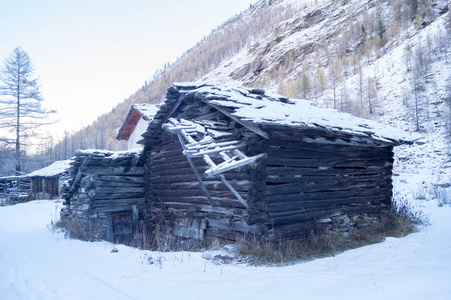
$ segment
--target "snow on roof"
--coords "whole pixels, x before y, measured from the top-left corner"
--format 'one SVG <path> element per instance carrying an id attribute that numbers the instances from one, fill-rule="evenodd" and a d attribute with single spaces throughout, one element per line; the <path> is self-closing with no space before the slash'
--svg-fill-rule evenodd
<path id="1" fill-rule="evenodd" d="M 117 151 L 103 150 L 95 149 L 77 150 L 75 153 L 76 156 L 88 156 L 103 157 L 113 159 L 121 158 L 126 157 L 138 157 L 142 154 L 142 150 L 141 148 L 138 148 L 129 150 L 121 151 Z"/>
<path id="2" fill-rule="evenodd" d="M 143 103 L 139 104 L 133 104 L 124 120 L 124 121 L 117 134 L 116 139 L 121 140 L 128 140 L 142 116 L 147 121 L 152 121 L 159 108 L 159 105 Z"/>
<path id="3" fill-rule="evenodd" d="M 11 175 L 13 176 L 2 176 L 1 175 L 0 180 L 18 180 L 26 178 L 28 178 L 28 176 L 26 175 L 21 175 L 17 176 Z"/>
<path id="4" fill-rule="evenodd" d="M 56 161 L 50 165 L 44 168 L 35 171 L 27 175 L 27 177 L 52 177 L 61 174 L 65 172 L 70 168 L 70 164 L 71 160 L 63 160 L 61 161 Z"/>
<path id="5" fill-rule="evenodd" d="M 206 103 L 223 107 L 230 111 L 232 115 L 246 122 L 266 126 L 283 126 L 301 129 L 315 129 L 327 131 L 332 131 L 367 137 L 389 143 L 411 142 L 415 139 L 408 133 L 379 123 L 371 120 L 361 118 L 333 109 L 319 108 L 312 102 L 306 100 L 294 99 L 275 94 L 267 94 L 261 89 L 251 89 L 236 87 L 229 87 L 199 82 L 193 83 L 174 83 L 181 93 L 185 93 Z"/>
<path id="6" fill-rule="evenodd" d="M 153 119 L 154 115 L 155 115 L 159 108 L 159 105 L 153 104 L 149 104 L 143 103 L 141 104 L 133 104 L 131 108 L 133 108 L 140 112 L 142 115 L 143 116 L 150 120 Z"/>

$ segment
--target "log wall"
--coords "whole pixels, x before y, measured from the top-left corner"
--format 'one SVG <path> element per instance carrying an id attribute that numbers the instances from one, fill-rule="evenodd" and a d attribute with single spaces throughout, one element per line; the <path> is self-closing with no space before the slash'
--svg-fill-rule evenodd
<path id="1" fill-rule="evenodd" d="M 193 161 L 206 187 L 212 198 L 212 204 L 202 190 L 186 157 L 176 135 L 162 132 L 160 142 L 153 145 L 151 149 L 147 152 L 146 177 L 149 199 L 151 203 L 148 219 L 154 225 L 163 222 L 171 227 L 174 234 L 183 238 L 200 239 L 217 237 L 227 239 L 235 239 L 237 234 L 246 233 L 253 229 L 247 224 L 248 212 L 246 208 L 233 194 L 217 176 L 209 177 L 204 174 L 207 168 L 206 163 L 200 158 L 194 158 Z M 222 173 L 243 199 L 248 200 L 249 184 L 249 177 L 247 169 L 243 168 L 239 171 L 231 171 Z"/>
<path id="2" fill-rule="evenodd" d="M 7 204 L 15 204 L 25 202 L 31 200 L 30 194 L 31 190 L 31 178 L 24 176 L 9 176 L 5 177 L 0 177 L 0 206 Z"/>
<path id="3" fill-rule="evenodd" d="M 345 215 L 379 212 L 390 207 L 392 188 L 391 180 L 393 159 L 392 142 L 384 139 L 371 138 L 366 134 L 335 132 L 318 126 L 313 129 L 299 129 L 271 124 L 255 131 L 256 126 L 233 117 L 226 108 L 207 104 L 207 98 L 182 97 L 177 86 L 168 89 L 165 105 L 161 106 L 144 137 L 146 141 L 146 193 L 149 204 L 147 219 L 154 229 L 158 225 L 169 225 L 173 234 L 186 238 L 199 239 L 214 237 L 234 239 L 241 234 L 252 234 L 276 238 L 281 236 L 291 238 L 305 231 Z M 204 173 L 208 165 L 200 158 L 192 159 L 212 198 L 212 204 L 204 193 L 186 157 L 176 135 L 165 132 L 161 126 L 170 118 L 222 123 L 237 140 L 243 141 L 247 146 L 242 150 L 248 156 L 266 153 L 266 157 L 258 160 L 255 164 L 224 173 L 225 177 L 247 202 L 247 209 L 217 177 L 206 177 Z"/>
<path id="4" fill-rule="evenodd" d="M 59 190 L 60 186 L 59 182 L 59 176 L 54 176 L 52 177 L 32 177 L 31 180 L 32 193 L 34 199 L 53 199 L 59 197 Z"/>
<path id="5" fill-rule="evenodd" d="M 267 207 L 267 219 L 265 223 L 272 234 L 290 237 L 296 235 L 296 231 L 303 227 L 312 227 L 332 216 L 373 212 L 378 212 L 391 206 L 392 184 L 391 178 L 392 172 L 393 154 L 392 147 L 383 147 L 347 145 L 339 145 L 331 143 L 319 143 L 303 142 L 301 138 L 294 135 L 308 135 L 301 132 L 294 133 L 284 128 L 272 128 L 270 132 L 271 138 L 265 142 L 265 150 L 268 155 L 264 162 L 265 184 L 264 194 Z"/>
<path id="6" fill-rule="evenodd" d="M 136 229 L 136 224 L 130 225 L 129 236 L 125 237 L 123 233 L 113 232 L 112 223 L 114 216 L 126 212 L 135 217 L 129 221 L 135 223 L 144 218 L 144 212 L 147 206 L 145 198 L 144 167 L 136 163 L 136 154 L 131 154 L 116 158 L 112 158 L 102 152 L 96 153 L 76 152 L 75 157 L 69 172 L 70 178 L 64 192 L 65 206 L 61 213 L 63 222 L 82 227 L 86 230 L 93 230 L 91 239 L 105 239 L 122 243 L 130 242 L 125 239 L 131 239 L 134 232 L 130 232 L 132 227 Z"/>
<path id="7" fill-rule="evenodd" d="M 179 102 L 180 96 L 178 88 L 169 88 L 167 94 L 166 101 L 154 118 L 150 125 L 147 133 L 143 135 L 146 139 L 146 176 L 148 200 L 151 204 L 148 215 L 149 222 L 154 228 L 158 225 L 168 225 L 174 235 L 185 238 L 198 239 L 220 238 L 234 240 L 239 235 L 260 230 L 258 225 L 248 225 L 249 211 L 226 186 L 218 176 L 208 177 L 205 173 L 209 165 L 201 158 L 191 158 L 213 201 L 206 196 L 189 163 L 176 134 L 170 134 L 161 129 L 161 124 L 165 123 L 169 116 L 177 119 L 209 121 L 215 124 L 210 128 L 214 130 L 229 131 L 223 141 L 242 137 L 246 129 L 234 122 L 222 113 L 201 101 L 188 97 Z M 248 166 L 222 173 L 225 178 L 247 203 L 250 198 L 251 176 Z M 215 157 L 210 157 L 215 163 L 219 163 Z M 247 131 L 252 137 L 256 134 Z M 248 203 L 249 208 L 254 204 Z"/>

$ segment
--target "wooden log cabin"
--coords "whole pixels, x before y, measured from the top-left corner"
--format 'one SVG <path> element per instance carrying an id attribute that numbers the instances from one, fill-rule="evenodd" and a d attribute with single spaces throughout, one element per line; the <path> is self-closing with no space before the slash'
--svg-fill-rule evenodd
<path id="1" fill-rule="evenodd" d="M 60 197 L 60 190 L 64 182 L 64 181 L 68 179 L 68 171 L 70 167 L 70 160 L 63 160 L 61 161 L 55 161 L 50 165 L 44 168 L 32 172 L 26 176 L 30 178 L 31 186 L 31 199 L 54 199 Z"/>
<path id="2" fill-rule="evenodd" d="M 83 235 L 78 238 L 89 240 L 104 239 L 118 243 L 129 243 L 133 240 L 134 234 L 143 218 L 146 208 L 144 185 L 144 169 L 140 149 L 126 151 L 86 150 L 77 150 L 74 155 L 69 172 L 70 178 L 65 188 L 63 197 L 65 206 L 60 214 L 63 222 L 69 230 L 80 229 Z"/>
<path id="3" fill-rule="evenodd" d="M 294 238 L 307 229 L 323 224 L 335 225 L 337 218 L 354 218 L 359 215 L 376 214 L 387 210 L 391 207 L 392 185 L 393 147 L 408 141 L 404 133 L 372 121 L 359 118 L 330 109 L 319 108 L 308 101 L 291 99 L 278 95 L 271 95 L 260 89 L 233 88 L 203 83 L 177 83 L 168 89 L 165 103 L 160 108 L 144 135 L 145 176 L 148 226 L 153 229 L 162 224 L 166 225 L 174 236 L 190 239 L 206 239 L 217 238 L 234 240 L 238 237 L 251 235 L 266 238 Z"/>

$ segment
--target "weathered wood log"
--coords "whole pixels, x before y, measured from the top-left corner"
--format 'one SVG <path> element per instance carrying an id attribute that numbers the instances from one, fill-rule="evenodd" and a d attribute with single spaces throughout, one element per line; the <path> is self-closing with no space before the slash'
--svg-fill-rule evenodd
<path id="1" fill-rule="evenodd" d="M 172 182 L 168 184 L 156 183 L 151 183 L 150 186 L 153 190 L 157 191 L 165 188 L 169 186 L 173 189 L 184 190 L 200 189 L 200 185 L 198 181 L 185 181 L 183 182 Z M 211 180 L 205 180 L 204 183 L 207 188 L 217 190 L 229 190 L 222 181 L 219 181 L 212 177 Z M 243 192 L 247 192 L 249 184 L 249 180 L 234 181 L 230 180 L 229 182 L 235 189 Z"/>
<path id="2" fill-rule="evenodd" d="M 179 167 L 181 168 L 171 168 L 174 166 L 167 166 L 166 170 L 162 166 L 158 168 L 150 167 L 149 170 L 148 175 L 149 173 L 149 177 L 153 178 L 163 176 L 182 175 L 191 176 L 191 173 L 192 174 L 194 178 L 194 175 L 191 168 L 188 163 L 185 165 Z"/>
<path id="3" fill-rule="evenodd" d="M 337 160 L 333 158 L 315 159 L 300 159 L 284 158 L 266 157 L 266 165 L 275 165 L 293 167 L 325 167 L 329 168 L 333 167 L 362 168 L 366 168 L 371 166 L 382 167 L 386 167 L 390 165 L 390 161 L 383 159 L 367 159 L 363 160 L 353 159 L 343 159 Z"/>
<path id="4" fill-rule="evenodd" d="M 153 178 L 152 179 L 163 176 L 171 176 L 178 175 L 191 176 L 192 173 L 194 177 L 193 171 L 186 159 L 179 162 L 162 164 L 158 164 L 149 166 L 148 170 L 149 178 Z M 214 176 L 209 177 L 204 173 L 209 167 L 201 160 L 194 160 L 197 169 L 199 173 L 203 180 L 208 180 L 208 178 L 217 178 Z M 242 168 L 241 170 L 231 170 L 222 174 L 228 179 L 237 179 L 242 178 L 242 174 L 246 174 L 246 169 Z"/>
<path id="5" fill-rule="evenodd" d="M 216 120 L 220 117 L 223 117 L 223 114 L 216 110 L 209 113 L 206 113 L 202 115 L 196 116 L 192 119 L 195 120 L 202 120 L 200 121 L 209 120 Z"/>
<path id="6" fill-rule="evenodd" d="M 114 198 L 104 199 L 102 200 L 98 199 L 94 202 L 93 203 L 93 207 L 100 207 L 104 206 L 108 207 L 123 206 L 129 206 L 131 210 L 131 205 L 145 205 L 146 203 L 144 198 L 143 197 L 139 197 L 137 198 L 126 198 L 120 199 Z"/>
<path id="7" fill-rule="evenodd" d="M 170 160 L 179 161 L 183 159 L 187 160 L 186 159 L 185 155 L 183 155 L 183 149 L 179 148 L 174 149 L 162 151 L 155 152 L 151 152 L 150 160 L 151 160 L 153 164 L 162 161 L 166 161 Z"/>
<path id="8" fill-rule="evenodd" d="M 385 195 L 374 195 L 376 196 L 355 197 L 343 198 L 341 199 L 335 198 L 324 200 L 304 200 L 293 202 L 274 202 L 268 204 L 268 213 L 277 212 L 288 212 L 296 210 L 305 210 L 317 208 L 322 208 L 327 209 L 327 208 L 354 204 L 359 205 L 363 203 L 368 203 L 383 202 L 387 199 Z"/>
<path id="9" fill-rule="evenodd" d="M 188 197 L 191 196 L 200 196 L 204 195 L 202 190 L 200 189 L 186 190 L 175 190 L 173 189 L 165 190 L 162 189 L 157 191 L 158 196 L 161 197 L 165 197 L 170 196 L 179 197 L 183 199 L 186 195 Z M 210 193 L 212 197 L 229 197 L 227 198 L 233 197 L 233 193 L 231 191 L 227 190 L 209 190 Z M 240 193 L 240 194 L 245 200 L 247 197 L 247 193 Z"/>
<path id="10" fill-rule="evenodd" d="M 367 176 L 355 175 L 334 175 L 318 176 L 296 175 L 286 175 L 288 176 L 280 175 L 268 175 L 265 180 L 268 186 L 273 185 L 285 184 L 294 183 L 300 184 L 305 183 L 319 183 L 342 182 L 344 183 L 351 182 L 349 183 L 370 182 L 382 180 L 390 180 L 390 175 L 378 174 L 376 175 Z"/>
<path id="11" fill-rule="evenodd" d="M 95 189 L 96 193 L 96 195 L 103 194 L 114 194 L 133 193 L 140 193 L 144 194 L 144 188 L 143 186 L 139 187 L 134 187 L 123 185 L 122 186 L 110 187 L 97 186 Z"/>
<path id="12" fill-rule="evenodd" d="M 118 182 L 131 183 L 144 184 L 144 180 L 142 176 L 142 174 L 140 174 L 136 176 L 130 176 L 123 174 L 125 175 L 103 175 L 98 177 L 98 180 L 101 181 Z"/>
<path id="13" fill-rule="evenodd" d="M 124 187 L 144 187 L 144 183 L 134 182 L 130 182 L 112 181 L 102 181 L 100 180 L 95 183 L 97 187 L 117 187 L 115 188 Z"/>
<path id="14" fill-rule="evenodd" d="M 75 176 L 74 177 L 73 176 L 74 180 L 70 189 L 67 196 L 66 195 L 66 200 L 69 200 L 71 193 L 72 193 L 79 187 L 79 183 L 83 175 L 81 168 L 83 168 L 87 166 L 89 162 L 89 157 L 85 157 L 87 158 L 84 158 L 80 166 L 80 168 L 78 168 L 76 172 L 74 171 Z"/>
<path id="15" fill-rule="evenodd" d="M 180 172 L 173 175 L 152 174 L 147 178 L 153 184 L 177 183 L 182 182 L 192 182 L 196 179 L 192 173 L 184 174 L 180 174 Z M 248 177 L 248 175 L 242 172 L 229 172 L 225 174 L 226 178 L 231 181 L 236 180 L 246 180 Z M 205 177 L 205 181 L 208 181 L 209 177 Z M 215 180 L 216 177 L 212 177 L 211 180 Z"/>
<path id="16" fill-rule="evenodd" d="M 154 153 L 158 151 L 165 151 L 177 149 L 182 149 L 180 143 L 178 143 L 178 139 L 177 136 L 163 131 L 161 131 L 159 135 L 160 137 L 157 144 L 155 144 L 151 151 Z"/>
<path id="17" fill-rule="evenodd" d="M 301 184 L 297 183 L 293 183 L 278 185 L 268 185 L 266 191 L 266 195 L 277 195 L 299 193 L 338 191 L 354 189 L 362 189 L 378 187 L 384 187 L 391 183 L 383 179 L 378 181 L 364 181 L 358 182 L 346 181 L 307 183 Z"/>
<path id="18" fill-rule="evenodd" d="M 171 161 L 160 161 L 153 163 L 149 166 L 149 171 L 152 171 L 149 173 L 157 173 L 162 170 L 175 169 L 183 169 L 187 167 L 187 166 L 190 167 L 189 163 L 186 157 L 183 158 L 183 159 Z M 193 160 L 199 172 L 205 172 L 206 169 L 207 171 L 207 166 L 205 162 L 195 159 Z M 193 173 L 192 169 L 191 168 L 191 173 Z"/>
<path id="19" fill-rule="evenodd" d="M 362 169 L 352 168 L 331 168 L 327 167 L 319 168 L 320 167 L 312 168 L 304 168 L 294 167 L 276 166 L 266 165 L 266 175 L 278 175 L 282 174 L 287 175 L 306 175 L 310 176 L 339 175 L 373 175 L 382 174 L 391 175 L 391 167 L 379 167 L 373 166 L 366 168 Z"/>
<path id="20" fill-rule="evenodd" d="M 120 206 L 112 207 L 108 206 L 96 208 L 96 212 L 100 214 L 101 213 L 105 213 L 120 212 L 130 210 L 131 206 L 129 205 L 122 205 L 124 206 Z M 140 210 L 146 208 L 143 206 L 139 208 Z M 134 203 L 133 205 L 135 205 Z"/>
<path id="21" fill-rule="evenodd" d="M 356 151 L 356 149 L 347 151 L 337 151 L 327 150 L 319 148 L 315 148 L 302 150 L 298 148 L 292 149 L 286 149 L 279 146 L 269 146 L 266 148 L 266 152 L 270 157 L 283 158 L 296 158 L 300 159 L 305 158 L 309 158 L 324 159 L 325 157 L 337 159 L 354 159 L 358 160 L 371 159 L 385 159 L 389 160 L 393 158 L 393 154 L 389 151 L 384 148 L 374 148 L 363 149 L 366 151 Z"/>
<path id="22" fill-rule="evenodd" d="M 146 170 L 142 167 L 87 167 L 83 168 L 80 168 L 80 172 L 81 171 L 83 175 L 90 175 L 94 174 L 101 175 L 116 175 L 120 174 L 133 175 L 144 175 L 145 171 Z"/>
<path id="23" fill-rule="evenodd" d="M 116 194 L 118 193 L 112 194 L 105 194 L 101 193 L 97 194 L 97 192 L 94 197 L 93 195 L 93 201 L 97 202 L 99 200 L 118 199 L 138 198 L 143 198 L 145 197 L 144 193 L 124 193 Z"/>
<path id="24" fill-rule="evenodd" d="M 389 184 L 386 188 L 381 188 L 377 187 L 375 188 L 355 189 L 347 191 L 337 191 L 329 192 L 309 193 L 288 194 L 276 195 L 271 195 L 266 197 L 268 204 L 274 202 L 289 202 L 307 200 L 313 200 L 336 199 L 340 199 L 352 197 L 361 197 L 377 195 L 387 195 L 391 192 L 391 188 Z"/>
<path id="25" fill-rule="evenodd" d="M 189 215 L 192 211 L 193 212 L 214 213 L 226 216 L 235 216 L 233 215 L 242 216 L 246 216 L 247 212 L 246 208 L 237 200 L 230 199 L 226 200 L 222 199 L 214 202 L 221 203 L 221 206 L 211 206 L 205 196 L 206 202 L 202 203 L 171 202 L 170 199 L 165 199 L 164 206 L 166 210 L 172 209 L 172 211 L 177 210 L 179 214 L 185 214 Z"/>
<path id="26" fill-rule="evenodd" d="M 148 170 L 149 170 L 150 174 L 156 174 L 160 172 L 161 171 L 169 170 L 170 169 L 174 170 L 181 169 L 186 170 L 184 169 L 189 169 L 191 170 L 190 172 L 192 173 L 192 170 L 190 166 L 187 160 L 186 159 L 181 161 L 175 162 L 168 164 L 151 164 L 151 165 Z"/>

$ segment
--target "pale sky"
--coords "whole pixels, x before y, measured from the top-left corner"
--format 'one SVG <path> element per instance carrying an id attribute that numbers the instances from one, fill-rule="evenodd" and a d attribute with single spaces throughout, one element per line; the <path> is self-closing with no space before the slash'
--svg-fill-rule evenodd
<path id="1" fill-rule="evenodd" d="M 234 15 L 248 8 L 255 0 L 146 0 L 123 0 L 77 0 L 67 1 L 45 0 L 0 0 L 0 60 L 3 69 L 3 60 L 19 45 L 30 57 L 36 69 L 35 75 L 39 76 L 46 107 L 57 110 L 60 121 L 49 130 L 58 138 L 66 131 L 72 132 L 81 126 L 90 124 L 100 115 L 110 111 L 115 105 L 131 95 L 145 83 L 159 69 L 167 62 L 173 62 L 186 50 L 192 47 L 212 30 Z"/>

